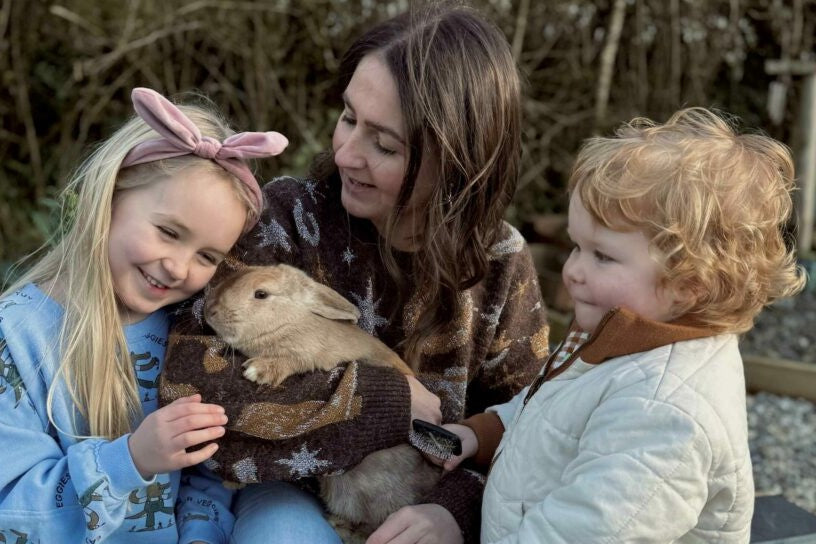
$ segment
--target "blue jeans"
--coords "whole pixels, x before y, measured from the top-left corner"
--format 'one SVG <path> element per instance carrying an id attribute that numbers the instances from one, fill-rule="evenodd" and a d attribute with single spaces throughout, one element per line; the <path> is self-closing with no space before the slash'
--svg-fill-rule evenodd
<path id="1" fill-rule="evenodd" d="M 317 497 L 287 482 L 268 482 L 261 484 L 251 484 L 238 491 L 233 506 L 233 512 L 236 517 L 230 544 L 341 544 L 340 538 L 324 517 L 324 508 Z"/>

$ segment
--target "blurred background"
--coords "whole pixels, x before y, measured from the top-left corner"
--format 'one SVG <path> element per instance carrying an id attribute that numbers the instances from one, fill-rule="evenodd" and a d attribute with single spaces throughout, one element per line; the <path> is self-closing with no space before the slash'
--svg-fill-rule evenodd
<path id="1" fill-rule="evenodd" d="M 365 26 L 408 7 L 407 1 L 342 0 L 107 0 L 0 0 L 0 274 L 15 260 L 43 242 L 53 227 L 55 199 L 67 176 L 94 143 L 106 137 L 132 113 L 129 94 L 134 86 L 149 86 L 169 95 L 197 89 L 210 97 L 244 130 L 279 130 L 292 141 L 284 156 L 264 163 L 262 175 L 303 174 L 315 152 L 328 146 L 339 109 L 339 97 L 332 84 L 340 55 Z M 797 74 L 768 74 L 767 60 L 814 61 L 816 0 L 472 0 L 505 31 L 526 82 L 524 112 L 524 160 L 519 192 L 507 218 L 519 227 L 532 226 L 541 216 L 564 211 L 564 182 L 580 140 L 594 133 L 607 133 L 619 123 L 641 114 L 662 121 L 679 107 L 695 105 L 718 107 L 741 118 L 745 126 L 762 130 L 792 146 L 797 146 L 803 77 Z"/>
<path id="2" fill-rule="evenodd" d="M 365 26 L 408 8 L 408 1 L 339 0 L 0 0 L 0 279 L 17 259 L 44 243 L 57 226 L 58 194 L 69 174 L 95 144 L 112 133 L 132 112 L 130 89 L 145 85 L 170 95 L 196 90 L 208 95 L 241 130 L 279 130 L 291 139 L 286 153 L 260 165 L 261 180 L 284 174 L 304 175 L 314 154 L 328 146 L 340 108 L 339 90 L 333 85 L 340 55 Z M 559 269 L 566 254 L 561 241 L 566 203 L 563 186 L 581 140 L 593 134 L 608 134 L 620 123 L 642 115 L 662 122 L 679 107 L 698 105 L 719 108 L 739 118 L 746 129 L 763 131 L 791 146 L 800 172 L 815 171 L 816 151 L 816 0 L 474 0 L 470 1 L 504 30 L 524 78 L 523 166 L 517 196 L 507 215 L 531 243 L 555 330 L 569 319 L 570 303 L 561 288 Z M 755 331 L 744 340 L 755 475 L 759 494 L 781 494 L 811 512 L 816 512 L 816 408 L 816 293 L 811 290 L 764 313 Z M 798 243 L 803 264 L 812 263 L 813 188 L 802 187 L 797 194 L 801 214 L 791 229 L 791 244 Z M 808 367 L 799 374 L 785 374 L 774 361 L 798 361 Z M 765 374 L 755 374 L 751 353 L 773 363 Z M 784 374 L 791 387 L 780 387 L 778 377 Z"/>

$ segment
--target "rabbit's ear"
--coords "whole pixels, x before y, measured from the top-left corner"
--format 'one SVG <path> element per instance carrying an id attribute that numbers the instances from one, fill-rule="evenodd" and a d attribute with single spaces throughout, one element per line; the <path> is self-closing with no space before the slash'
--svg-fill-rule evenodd
<path id="1" fill-rule="evenodd" d="M 307 304 L 310 311 L 325 318 L 356 323 L 360 316 L 359 311 L 355 305 L 334 290 L 320 283 L 312 281 L 307 287 L 308 299 Z"/>

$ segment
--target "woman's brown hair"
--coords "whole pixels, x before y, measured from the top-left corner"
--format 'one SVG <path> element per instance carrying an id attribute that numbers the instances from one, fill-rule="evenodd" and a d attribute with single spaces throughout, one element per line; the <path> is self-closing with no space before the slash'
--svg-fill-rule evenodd
<path id="1" fill-rule="evenodd" d="M 417 8 L 376 25 L 357 40 L 342 57 L 338 84 L 345 88 L 360 61 L 367 55 L 376 53 L 384 60 L 396 82 L 405 125 L 408 160 L 401 192 L 384 230 L 380 251 L 387 270 L 399 287 L 400 297 L 395 312 L 416 290 L 422 293 L 423 304 L 416 322 L 409 328 L 402 346 L 404 358 L 416 370 L 425 340 L 445 330 L 459 313 L 459 293 L 477 284 L 486 276 L 490 246 L 498 240 L 504 213 L 516 189 L 520 157 L 520 79 L 505 35 L 469 7 L 445 2 Z M 423 156 L 434 161 L 435 182 L 419 222 L 415 251 L 411 253 L 411 284 L 396 263 L 392 247 L 393 233 L 413 193 Z M 313 173 L 319 180 L 336 176 L 336 167 L 328 154 L 313 165 Z"/>

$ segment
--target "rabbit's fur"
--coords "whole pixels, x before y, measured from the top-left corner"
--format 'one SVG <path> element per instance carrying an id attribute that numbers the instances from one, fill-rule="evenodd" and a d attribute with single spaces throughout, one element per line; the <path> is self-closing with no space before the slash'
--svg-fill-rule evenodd
<path id="1" fill-rule="evenodd" d="M 404 374 L 413 375 L 412 370 L 400 357 L 384 344 L 358 327 L 359 312 L 354 305 L 334 290 L 309 278 L 304 272 L 287 265 L 246 267 L 226 279 L 208 293 L 204 311 L 205 319 L 221 338 L 249 358 L 244 364 L 246 378 L 258 383 L 279 386 L 288 376 L 317 369 L 330 370 L 345 361 L 357 360 L 380 366 L 392 366 Z M 369 454 L 357 465 L 342 474 L 320 477 L 321 495 L 330 513 L 348 523 L 333 521 L 341 534 L 353 523 L 352 535 L 344 535 L 347 543 L 369 533 L 383 522 L 388 515 L 405 505 L 414 504 L 437 483 L 441 475 L 441 469 L 428 463 L 416 449 L 406 443 L 398 446 Z"/>

